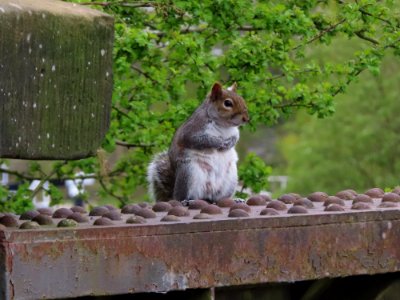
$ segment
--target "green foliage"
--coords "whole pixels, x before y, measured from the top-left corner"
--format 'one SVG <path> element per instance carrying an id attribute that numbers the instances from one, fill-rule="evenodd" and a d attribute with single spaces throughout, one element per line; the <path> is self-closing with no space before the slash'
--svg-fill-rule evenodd
<path id="1" fill-rule="evenodd" d="M 400 67 L 400 62 L 393 57 L 387 57 L 379 71 L 380 76 L 374 76 L 366 73 L 361 77 L 362 81 L 351 86 L 351 93 L 341 96 L 334 116 L 323 120 L 316 120 L 304 115 L 299 115 L 296 121 L 288 125 L 289 134 L 284 141 L 284 147 L 288 162 L 289 190 L 307 194 L 313 191 L 320 190 L 332 193 L 348 188 L 356 189 L 361 192 L 373 187 L 394 187 L 399 185 L 400 164 L 398 160 L 400 137 L 400 122 L 398 115 L 400 104 L 398 100 L 400 75 L 397 71 Z"/>
<path id="2" fill-rule="evenodd" d="M 398 7 L 390 0 L 326 1 L 309 0 L 267 1 L 233 0 L 177 1 L 129 1 L 111 0 L 107 1 L 69 0 L 99 9 L 115 17 L 114 78 L 113 107 L 110 130 L 101 147 L 108 153 L 95 158 L 65 163 L 52 177 L 68 178 L 81 169 L 94 174 L 101 181 L 102 197 L 112 197 L 123 203 L 131 201 L 139 187 L 146 185 L 145 170 L 153 154 L 168 147 L 175 130 L 188 117 L 204 98 L 213 83 L 219 81 L 226 85 L 236 81 L 239 86 L 239 93 L 247 100 L 251 119 L 250 128 L 255 129 L 260 125 L 270 125 L 288 117 L 301 108 L 320 117 L 330 116 L 335 110 L 334 98 L 339 94 L 347 93 L 347 87 L 363 72 L 367 70 L 377 74 L 382 58 L 389 52 L 400 55 Z M 311 53 L 322 46 L 338 50 L 336 42 L 338 37 L 356 41 L 361 47 L 338 61 L 331 57 L 313 58 Z M 110 159 L 110 153 L 123 147 L 127 149 L 116 163 Z M 256 179 L 246 175 L 246 184 L 257 188 Z M 257 164 L 248 167 L 255 168 L 254 175 L 258 177 Z M 40 172 L 36 167 L 34 177 Z"/>
<path id="3" fill-rule="evenodd" d="M 272 169 L 271 167 L 266 165 L 264 161 L 254 153 L 249 153 L 239 167 L 238 172 L 239 177 L 242 183 L 242 191 L 247 188 L 250 188 L 253 192 L 257 193 L 268 188 L 268 177 L 271 175 Z"/>
<path id="4" fill-rule="evenodd" d="M 29 196 L 30 193 L 29 188 L 29 183 L 20 184 L 15 194 L 10 194 L 8 190 L 4 187 L 0 186 L 0 211 L 5 212 L 14 212 L 20 214 L 26 211 L 26 210 L 33 209 L 33 204 L 31 199 Z"/>

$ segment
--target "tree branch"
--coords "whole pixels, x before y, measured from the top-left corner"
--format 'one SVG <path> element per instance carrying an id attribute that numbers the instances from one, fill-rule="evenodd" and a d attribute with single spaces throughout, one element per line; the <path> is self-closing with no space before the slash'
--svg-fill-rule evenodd
<path id="1" fill-rule="evenodd" d="M 121 203 L 125 203 L 126 202 L 124 198 L 124 197 L 119 196 L 117 195 L 107 187 L 102 178 L 101 178 L 98 180 L 100 185 L 107 194 L 115 198 L 121 202 Z"/>
<path id="2" fill-rule="evenodd" d="M 67 161 L 64 161 L 63 164 L 58 165 L 57 167 L 53 169 L 50 173 L 41 179 L 39 183 L 32 192 L 30 196 L 30 199 L 33 200 L 33 199 L 36 195 L 43 187 L 43 186 L 53 175 L 57 173 L 60 168 L 68 163 Z"/>
<path id="3" fill-rule="evenodd" d="M 156 80 L 150 76 L 150 75 L 139 68 L 133 65 L 131 65 L 131 68 L 143 76 L 148 79 L 154 84 L 161 85 L 161 83 Z"/>
<path id="4" fill-rule="evenodd" d="M 355 35 L 360 38 L 369 42 L 373 43 L 375 45 L 379 45 L 380 43 L 376 40 L 372 38 L 365 36 L 363 31 L 358 31 L 354 33 L 356 34 Z"/>
<path id="5" fill-rule="evenodd" d="M 281 73 L 266 79 L 266 80 L 270 82 L 287 76 L 287 74 L 285 73 Z M 299 75 L 299 74 L 312 73 L 317 73 L 318 71 L 311 69 L 305 69 L 307 70 L 302 70 L 294 72 L 294 74 Z"/>
<path id="6" fill-rule="evenodd" d="M 43 176 L 33 176 L 15 171 L 10 170 L 8 169 L 0 168 L 0 173 L 4 173 L 15 176 L 18 178 L 23 179 L 29 181 L 38 180 L 42 180 Z M 46 179 L 49 180 L 56 179 L 60 180 L 89 179 L 98 179 L 99 177 L 100 176 L 92 174 L 75 176 L 76 175 L 57 177 L 52 177 L 56 174 L 52 172 L 50 177 Z M 115 170 L 106 175 L 108 176 L 106 177 L 111 177 L 120 175 L 122 171 L 120 170 Z M 59 168 L 54 168 L 57 169 Z"/>
<path id="7" fill-rule="evenodd" d="M 394 26 L 394 27 L 398 27 L 399 26 L 395 26 L 388 20 L 380 17 L 378 16 L 376 16 L 366 11 L 362 8 L 360 8 L 359 11 L 363 14 L 371 17 L 381 21 L 393 27 Z"/>
<path id="8" fill-rule="evenodd" d="M 142 144 L 128 143 L 123 141 L 117 140 L 115 142 L 117 145 L 125 147 L 129 149 L 132 148 L 150 148 L 156 146 L 153 144 L 148 144 L 146 145 Z"/>
<path id="9" fill-rule="evenodd" d="M 298 103 L 283 103 L 281 104 L 273 105 L 272 108 L 277 109 L 282 109 L 290 107 L 296 107 L 311 108 L 315 106 L 313 103 L 304 104 Z"/>
<path id="10" fill-rule="evenodd" d="M 119 113 L 120 114 L 129 119 L 133 121 L 133 119 L 125 112 L 121 109 L 116 106 L 117 105 L 112 105 L 112 109 L 113 109 Z"/>
<path id="11" fill-rule="evenodd" d="M 294 51 L 317 40 L 321 38 L 324 35 L 336 29 L 336 27 L 337 27 L 342 24 L 347 20 L 345 19 L 343 19 L 338 22 L 321 31 L 316 35 L 312 38 L 304 43 L 305 44 L 300 44 L 291 49 L 291 51 Z"/>
<path id="12" fill-rule="evenodd" d="M 115 6 L 127 7 L 134 8 L 141 8 L 152 7 L 156 7 L 158 4 L 154 2 L 138 2 L 134 3 L 124 2 L 103 2 L 90 1 L 86 2 L 82 2 L 78 4 L 83 5 L 89 5 L 106 7 Z"/>

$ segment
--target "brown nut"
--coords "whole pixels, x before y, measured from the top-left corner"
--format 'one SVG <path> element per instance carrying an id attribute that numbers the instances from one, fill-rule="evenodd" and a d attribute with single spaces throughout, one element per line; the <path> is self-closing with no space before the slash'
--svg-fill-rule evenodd
<path id="1" fill-rule="evenodd" d="M 72 210 L 67 208 L 60 208 L 58 209 L 53 213 L 52 217 L 55 218 L 66 218 L 71 215 L 73 214 Z"/>
<path id="2" fill-rule="evenodd" d="M 245 210 L 238 208 L 236 209 L 230 210 L 229 215 L 228 213 L 228 217 L 233 217 L 237 218 L 242 217 L 249 217 L 249 215 Z"/>
<path id="3" fill-rule="evenodd" d="M 198 213 L 200 214 L 196 214 L 193 218 L 194 219 L 210 219 L 212 218 L 211 215 L 210 215 L 206 213 Z"/>
<path id="4" fill-rule="evenodd" d="M 180 220 L 178 216 L 172 215 L 166 215 L 159 221 L 166 222 L 179 222 Z"/>
<path id="5" fill-rule="evenodd" d="M 32 221 L 36 222 L 40 225 L 52 225 L 54 224 L 52 218 L 50 216 L 41 214 L 32 219 Z"/>
<path id="6" fill-rule="evenodd" d="M 365 194 L 358 194 L 353 200 L 353 204 L 361 202 L 366 203 L 373 203 L 373 201 L 371 197 Z"/>
<path id="7" fill-rule="evenodd" d="M 248 205 L 244 203 L 235 203 L 234 205 L 230 207 L 230 211 L 231 211 L 235 209 L 241 209 L 249 213 L 251 212 L 251 207 Z"/>
<path id="8" fill-rule="evenodd" d="M 70 219 L 75 221 L 79 223 L 82 223 L 89 222 L 89 218 L 86 216 L 78 212 L 74 212 L 74 213 L 67 217 L 67 219 Z"/>
<path id="9" fill-rule="evenodd" d="M 286 204 L 290 204 L 294 203 L 294 202 L 296 199 L 296 197 L 291 194 L 284 194 L 280 196 L 277 200 L 278 200 Z"/>
<path id="10" fill-rule="evenodd" d="M 143 208 L 136 204 L 128 204 L 124 206 L 121 211 L 122 214 L 135 214 L 139 212 L 139 211 Z"/>
<path id="11" fill-rule="evenodd" d="M 145 202 L 138 203 L 139 206 L 143 208 L 149 208 L 150 206 L 150 204 L 146 202 Z"/>
<path id="12" fill-rule="evenodd" d="M 148 221 L 144 218 L 140 216 L 132 216 L 128 218 L 126 222 L 128 224 L 143 224 L 147 222 Z"/>
<path id="13" fill-rule="evenodd" d="M 392 191 L 392 192 L 400 195 L 400 186 L 396 186 Z"/>
<path id="14" fill-rule="evenodd" d="M 166 202 L 160 202 L 162 201 L 155 203 L 152 208 L 153 211 L 156 212 L 168 212 L 171 208 L 172 210 L 172 205 L 170 203 Z"/>
<path id="15" fill-rule="evenodd" d="M 86 209 L 84 207 L 80 206 L 73 206 L 71 209 L 71 211 L 83 214 L 87 213 Z"/>
<path id="16" fill-rule="evenodd" d="M 260 213 L 260 215 L 264 215 L 268 216 L 279 215 L 279 213 L 276 209 L 270 208 L 264 208 Z"/>
<path id="17" fill-rule="evenodd" d="M 180 201 L 176 200 L 169 200 L 168 203 L 172 205 L 174 207 L 179 206 L 183 206 L 183 205 Z"/>
<path id="18" fill-rule="evenodd" d="M 368 203 L 364 202 L 357 202 L 352 205 L 351 209 L 356 210 L 367 210 L 371 209 L 370 205 Z"/>
<path id="19" fill-rule="evenodd" d="M 204 213 L 212 215 L 221 214 L 222 214 L 222 212 L 221 208 L 216 205 L 212 204 L 210 204 L 201 209 L 200 213 Z"/>
<path id="20" fill-rule="evenodd" d="M 392 208 L 399 207 L 399 204 L 396 202 L 383 202 L 377 207 L 382 208 Z"/>
<path id="21" fill-rule="evenodd" d="M 114 225 L 114 223 L 108 218 L 104 218 L 102 217 L 94 221 L 93 225 L 98 226 L 107 226 Z"/>
<path id="22" fill-rule="evenodd" d="M 400 202 L 400 195 L 395 193 L 386 193 L 382 198 L 382 202 Z"/>
<path id="23" fill-rule="evenodd" d="M 57 225 L 57 227 L 76 227 L 78 226 L 78 222 L 74 221 L 76 220 L 68 219 L 64 219 L 60 221 Z"/>
<path id="24" fill-rule="evenodd" d="M 4 215 L 4 216 L 0 218 L 0 224 L 1 224 L 7 227 L 18 227 L 19 225 L 17 219 L 10 215 Z"/>
<path id="25" fill-rule="evenodd" d="M 232 199 L 230 198 L 225 198 L 223 199 L 222 199 L 218 201 L 217 200 L 217 205 L 220 207 L 231 207 L 235 204 L 237 203 Z"/>
<path id="26" fill-rule="evenodd" d="M 103 206 L 106 207 L 109 211 L 118 210 L 115 206 L 108 204 Z"/>
<path id="27" fill-rule="evenodd" d="M 135 214 L 138 216 L 140 216 L 146 218 L 144 219 L 156 218 L 157 216 L 155 212 L 149 208 L 143 208 Z"/>
<path id="28" fill-rule="evenodd" d="M 189 201 L 189 209 L 200 209 L 200 210 L 209 205 L 210 204 L 206 201 L 202 200 L 198 199 L 200 200 L 193 200 Z"/>
<path id="29" fill-rule="evenodd" d="M 23 223 L 19 226 L 19 229 L 36 229 L 40 228 L 40 225 L 36 222 L 31 221 L 27 221 Z"/>
<path id="30" fill-rule="evenodd" d="M 95 207 L 90 211 L 89 216 L 101 216 L 110 211 L 107 207 L 103 206 L 97 206 L 99 207 Z"/>
<path id="31" fill-rule="evenodd" d="M 306 197 L 310 200 L 314 202 L 323 202 L 328 199 L 328 194 L 327 194 L 324 192 L 315 192 L 310 194 Z"/>
<path id="32" fill-rule="evenodd" d="M 340 205 L 341 206 L 345 206 L 345 202 L 342 198 L 335 196 L 329 196 L 327 200 L 324 202 L 324 206 L 326 206 L 326 207 L 332 204 Z"/>
<path id="33" fill-rule="evenodd" d="M 101 217 L 105 218 L 109 218 L 111 220 L 118 221 L 116 220 L 121 220 L 121 213 L 115 210 L 112 210 L 106 213 Z"/>
<path id="34" fill-rule="evenodd" d="M 173 215 L 178 217 L 189 216 L 190 214 L 187 208 L 186 208 L 182 206 L 174 206 L 168 213 L 168 215 Z"/>
<path id="35" fill-rule="evenodd" d="M 327 205 L 324 210 L 325 211 L 345 211 L 344 207 L 338 204 L 334 203 Z"/>
<path id="36" fill-rule="evenodd" d="M 303 206 L 292 206 L 290 209 L 289 207 L 288 214 L 301 214 L 308 213 L 307 209 Z"/>
<path id="37" fill-rule="evenodd" d="M 380 188 L 373 188 L 368 190 L 363 194 L 365 194 L 369 196 L 372 198 L 382 198 L 384 194 L 384 191 Z"/>
<path id="38" fill-rule="evenodd" d="M 287 209 L 287 207 L 283 202 L 276 200 L 272 200 L 274 201 L 269 202 L 266 207 L 268 208 L 272 208 L 279 211 L 282 211 Z"/>
<path id="39" fill-rule="evenodd" d="M 52 216 L 53 212 L 54 211 L 50 208 L 40 208 L 36 210 L 42 215 L 45 215 Z"/>
<path id="40" fill-rule="evenodd" d="M 262 197 L 261 195 L 255 195 L 251 197 L 246 201 L 246 203 L 247 205 L 252 206 L 262 206 L 266 205 L 267 201 L 266 197 Z"/>
<path id="41" fill-rule="evenodd" d="M 315 207 L 312 201 L 307 198 L 299 198 L 301 199 L 296 199 L 293 204 L 295 206 L 302 206 L 309 209 L 315 208 Z"/>
<path id="42" fill-rule="evenodd" d="M 22 220 L 32 220 L 32 219 L 40 214 L 38 211 L 34 210 L 29 210 L 31 211 L 27 211 L 23 213 L 22 213 L 19 219 Z"/>
<path id="43" fill-rule="evenodd" d="M 357 194 L 356 195 L 351 192 L 351 191 L 348 190 L 345 190 L 337 192 L 335 196 L 343 200 L 353 200 Z"/>

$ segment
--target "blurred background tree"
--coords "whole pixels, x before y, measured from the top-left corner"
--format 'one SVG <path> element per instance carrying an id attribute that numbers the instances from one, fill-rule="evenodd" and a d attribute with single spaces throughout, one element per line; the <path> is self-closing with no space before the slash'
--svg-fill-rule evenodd
<path id="1" fill-rule="evenodd" d="M 351 85 L 351 93 L 347 93 L 338 97 L 335 115 L 322 120 L 314 119 L 304 114 L 298 114 L 295 120 L 286 124 L 287 135 L 281 140 L 281 146 L 287 159 L 287 173 L 290 177 L 288 189 L 297 191 L 304 194 L 317 190 L 322 190 L 332 194 L 347 188 L 355 189 L 360 192 L 372 187 L 392 188 L 400 183 L 400 161 L 397 159 L 400 153 L 400 122 L 398 115 L 400 108 L 400 86 L 399 61 L 389 55 L 383 63 L 378 76 L 366 73 L 361 76 L 359 81 Z"/>
<path id="2" fill-rule="evenodd" d="M 265 139 L 260 128 L 282 123 L 300 110 L 321 118 L 329 116 L 334 112 L 336 99 L 350 108 L 354 119 L 363 118 L 362 109 L 380 108 L 389 104 L 372 99 L 372 104 L 350 102 L 356 94 L 383 97 L 371 85 L 377 81 L 366 73 L 378 75 L 383 58 L 390 55 L 388 63 L 400 54 L 399 8 L 395 1 L 358 0 L 354 1 L 323 1 L 317 0 L 259 1 L 239 0 L 173 1 L 69 0 L 109 13 L 115 17 L 114 80 L 113 109 L 110 129 L 97 157 L 76 161 L 54 163 L 52 167 L 34 162 L 26 171 L 3 170 L 23 181 L 39 178 L 42 184 L 49 179 L 52 188 L 55 179 L 62 181 L 82 170 L 89 177 L 98 179 L 98 197 L 108 200 L 115 199 L 121 204 L 145 198 L 146 167 L 153 154 L 167 148 L 175 130 L 204 99 L 213 82 L 219 81 L 227 85 L 235 81 L 239 84 L 239 93 L 247 100 L 252 122 L 243 129 L 245 140 L 256 136 L 256 149 L 262 149 Z M 293 178 L 293 188 L 303 192 L 321 187 L 334 189 L 329 180 L 321 177 L 323 173 L 316 168 L 320 161 L 335 163 L 341 158 L 332 153 L 327 157 L 322 148 L 307 148 L 307 138 L 310 137 L 310 147 L 321 139 L 312 133 L 316 127 L 329 126 L 333 132 L 335 124 L 331 118 L 324 122 L 299 115 L 292 127 L 297 130 L 284 140 L 297 140 L 299 144 L 290 143 L 282 146 L 287 154 L 289 176 Z M 268 166 L 253 155 L 244 160 L 251 147 L 241 143 L 241 178 L 246 186 L 255 190 L 268 189 L 268 182 L 264 179 L 272 172 Z M 332 181 L 341 176 L 347 176 L 348 182 L 337 181 L 337 185 L 394 184 L 378 176 L 369 182 L 351 178 L 362 173 L 375 177 L 374 170 L 363 165 L 358 167 L 358 173 L 334 172 L 330 176 Z M 383 136 L 374 136 L 377 130 L 341 125 L 335 127 L 344 127 L 355 136 L 362 133 L 366 137 L 352 140 L 353 146 L 361 150 L 368 146 L 359 144 L 366 139 L 371 146 L 376 138 L 383 147 L 390 147 L 382 142 Z M 346 153 L 340 144 L 345 135 L 331 135 L 326 131 L 323 138 L 334 142 L 334 146 L 325 146 Z M 26 193 L 16 193 L 11 200 L 31 198 L 39 189 L 30 191 L 25 188 Z M 336 55 L 344 44 L 343 40 L 357 46 L 348 47 L 345 55 Z M 55 188 L 48 190 L 59 202 L 62 198 Z M 286 172 L 285 167 L 277 163 L 276 170 Z M 380 159 L 364 158 L 368 162 L 373 160 L 377 167 Z M 385 123 L 385 132 L 396 125 Z M 315 169 L 315 177 L 307 176 L 310 169 Z M 350 84 L 360 79 L 359 87 Z M 379 148 L 383 156 L 389 152 Z M 323 186 L 311 178 L 325 182 Z M 360 86 L 364 80 L 369 88 Z M 354 161 L 361 156 L 353 156 Z"/>

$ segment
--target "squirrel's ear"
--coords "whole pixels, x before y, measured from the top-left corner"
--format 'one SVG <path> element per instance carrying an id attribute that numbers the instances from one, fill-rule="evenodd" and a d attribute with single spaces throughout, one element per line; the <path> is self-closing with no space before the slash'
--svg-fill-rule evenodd
<path id="1" fill-rule="evenodd" d="M 237 88 L 237 84 L 235 81 L 232 86 L 230 86 L 227 90 L 231 91 L 236 92 Z"/>
<path id="2" fill-rule="evenodd" d="M 210 97 L 213 101 L 218 99 L 221 98 L 222 94 L 222 87 L 220 83 L 216 82 L 213 86 L 212 88 Z"/>

